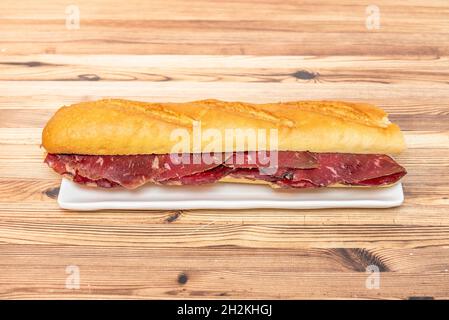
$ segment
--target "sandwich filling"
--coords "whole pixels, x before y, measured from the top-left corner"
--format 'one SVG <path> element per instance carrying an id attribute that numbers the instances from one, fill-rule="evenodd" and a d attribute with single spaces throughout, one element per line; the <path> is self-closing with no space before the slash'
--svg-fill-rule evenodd
<path id="1" fill-rule="evenodd" d="M 76 183 L 106 188 L 123 187 L 131 190 L 148 183 L 167 185 L 196 185 L 214 183 L 226 177 L 248 180 L 268 182 L 272 187 L 281 188 L 314 188 L 331 186 L 335 184 L 353 186 L 381 186 L 394 184 L 406 174 L 406 170 L 390 157 L 382 154 L 319 153 L 314 153 L 306 151 L 278 151 L 277 156 L 277 164 L 275 170 L 264 172 L 265 162 L 259 159 L 257 152 L 236 152 L 229 154 L 219 154 L 211 155 L 206 161 L 201 154 L 184 154 L 190 161 L 173 162 L 170 154 L 122 155 L 101 155 L 47 154 L 45 162 L 58 173 L 71 179 Z"/>

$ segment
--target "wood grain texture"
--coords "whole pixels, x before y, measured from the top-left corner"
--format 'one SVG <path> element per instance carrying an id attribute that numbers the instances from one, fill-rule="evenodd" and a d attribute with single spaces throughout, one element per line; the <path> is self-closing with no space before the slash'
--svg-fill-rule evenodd
<path id="1" fill-rule="evenodd" d="M 36 1 L 6 1 L 0 2 L 0 298 L 12 299 L 29 298 L 267 298 L 280 299 L 335 298 L 404 299 L 415 297 L 449 298 L 449 22 L 449 4 L 445 1 L 375 1 L 381 12 L 380 30 L 366 30 L 366 5 L 355 1 L 213 1 L 78 1 L 81 29 L 67 30 L 65 26 L 67 1 L 54 0 Z M 117 97 L 147 101 L 183 101 L 208 98 L 260 102 L 305 99 L 337 99 L 374 103 L 385 109 L 404 131 L 409 149 L 396 158 L 409 172 L 404 181 L 405 202 L 401 207 L 389 209 L 269 210 L 102 211 L 93 213 L 60 210 L 56 203 L 60 178 L 44 165 L 40 137 L 42 127 L 60 105 L 105 97 Z M 366 267 L 376 265 L 380 272 L 380 289 L 366 289 Z M 67 266 L 77 266 L 80 272 L 80 289 L 66 289 Z"/>
<path id="2" fill-rule="evenodd" d="M 186 2 L 182 0 L 148 1 L 131 0 L 124 4 L 118 0 L 77 1 L 81 19 L 80 29 L 68 33 L 65 27 L 65 10 L 67 2 L 59 0 L 49 0 L 41 2 L 2 0 L 0 26 L 2 33 L 1 46 L 12 54 L 32 53 L 85 54 L 99 53 L 138 54 L 212 54 L 315 55 L 359 55 L 410 54 L 447 55 L 449 51 L 448 14 L 447 2 L 443 0 L 394 1 L 382 0 L 376 2 L 382 13 L 381 29 L 368 33 L 365 25 L 367 4 L 356 1 L 341 1 L 337 4 L 333 1 L 302 1 L 290 0 L 281 2 L 274 0 L 263 1 L 245 0 L 217 1 L 198 0 Z M 431 32 L 431 37 L 425 36 Z"/>

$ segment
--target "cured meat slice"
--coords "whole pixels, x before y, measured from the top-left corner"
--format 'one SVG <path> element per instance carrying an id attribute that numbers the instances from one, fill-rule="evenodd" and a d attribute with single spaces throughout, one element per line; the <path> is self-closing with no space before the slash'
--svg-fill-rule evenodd
<path id="1" fill-rule="evenodd" d="M 216 182 L 230 173 L 234 169 L 224 166 L 220 166 L 206 171 L 184 176 L 181 177 L 163 181 L 162 184 L 173 185 L 195 185 L 208 184 Z"/>
<path id="2" fill-rule="evenodd" d="M 212 156 L 214 162 L 208 163 L 201 162 L 201 155 L 190 154 L 188 159 L 183 159 L 186 164 L 171 158 L 169 154 L 155 155 L 133 155 L 111 156 L 79 155 L 60 155 L 48 154 L 45 161 L 58 173 L 63 174 L 70 175 L 76 183 L 84 181 L 91 183 L 95 181 L 104 185 L 108 184 L 104 181 L 108 181 L 112 186 L 121 185 L 127 188 L 134 189 L 148 182 L 158 183 L 165 180 L 176 179 L 188 175 L 204 172 L 220 165 L 222 160 L 220 156 Z"/>
<path id="3" fill-rule="evenodd" d="M 120 186 L 119 184 L 108 180 L 103 178 L 101 179 L 96 180 L 92 180 L 88 178 L 76 174 L 76 175 L 71 177 L 73 181 L 80 184 L 84 184 L 90 186 L 96 186 L 104 188 L 111 188 Z"/>
<path id="4" fill-rule="evenodd" d="M 72 176 L 75 182 L 80 181 L 97 181 L 104 179 L 110 182 L 114 182 L 113 186 L 118 184 L 128 188 L 135 188 L 143 184 L 147 181 L 152 180 L 153 176 L 157 174 L 157 169 L 148 170 L 157 162 L 157 155 L 137 156 L 104 156 L 82 155 L 55 155 L 49 154 L 45 160 L 50 166 L 55 167 L 57 172 L 63 174 L 68 174 Z M 64 165 L 59 164 L 62 162 Z"/>
<path id="5" fill-rule="evenodd" d="M 284 172 L 278 183 L 280 186 L 294 187 L 300 182 L 307 182 L 319 187 L 323 187 L 335 184 L 360 185 L 382 185 L 391 183 L 392 178 L 400 179 L 406 172 L 404 168 L 399 165 L 390 157 L 386 155 L 364 154 L 321 153 L 316 154 L 319 164 L 318 168 L 308 170 L 294 169 Z M 393 176 L 387 180 L 388 176 Z"/>
<path id="6" fill-rule="evenodd" d="M 404 172 L 400 172 L 385 176 L 375 178 L 361 181 L 357 183 L 355 183 L 355 185 L 366 186 L 376 186 L 387 185 L 392 184 L 396 182 L 406 174 L 405 171 Z"/>
<path id="7" fill-rule="evenodd" d="M 169 154 L 154 155 L 141 155 L 107 156 L 48 154 L 45 162 L 58 173 L 68 177 L 81 184 L 94 185 L 106 188 L 121 186 L 132 189 L 147 183 L 188 185 L 213 183 L 228 175 L 232 177 L 253 180 L 260 180 L 268 182 L 273 186 L 285 188 L 303 188 L 324 187 L 337 184 L 368 186 L 380 186 L 394 183 L 406 174 L 405 169 L 398 164 L 388 155 L 328 153 L 292 152 L 278 152 L 278 168 L 274 173 L 264 174 L 257 163 L 252 163 L 251 158 L 255 153 L 229 154 L 225 156 L 221 154 L 213 155 L 206 160 L 201 154 L 185 154 L 188 160 L 178 161 Z M 237 157 L 242 157 L 243 162 L 232 163 Z"/>
<path id="8" fill-rule="evenodd" d="M 159 164 L 163 169 L 155 175 L 154 180 L 157 182 L 161 182 L 168 180 L 178 179 L 182 177 L 204 172 L 216 167 L 222 164 L 226 160 L 226 156 L 221 153 L 209 155 L 207 159 L 200 154 L 190 154 L 182 155 L 182 158 L 172 155 L 166 154 L 162 155 L 158 155 L 159 160 Z"/>
<path id="9" fill-rule="evenodd" d="M 274 182 L 280 179 L 273 175 L 270 175 L 262 174 L 259 169 L 255 168 L 237 168 L 230 172 L 229 176 L 240 179 L 243 178 L 254 181 L 256 180 L 260 180 L 270 182 Z"/>
<path id="10" fill-rule="evenodd" d="M 316 168 L 318 165 L 317 159 L 313 153 L 306 151 L 284 151 L 275 153 L 268 151 L 258 152 L 253 151 L 249 152 L 238 152 L 234 153 L 226 160 L 225 165 L 235 168 L 261 168 L 275 165 L 281 168 L 292 168 L 305 169 Z"/>

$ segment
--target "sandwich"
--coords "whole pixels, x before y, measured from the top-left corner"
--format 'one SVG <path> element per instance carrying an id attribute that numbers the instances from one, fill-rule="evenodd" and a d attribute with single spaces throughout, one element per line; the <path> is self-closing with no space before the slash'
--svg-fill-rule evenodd
<path id="1" fill-rule="evenodd" d="M 47 152 L 45 162 L 57 173 L 79 184 L 93 187 L 134 189 L 149 184 L 190 186 L 217 183 L 248 183 L 265 184 L 274 188 L 289 189 L 332 187 L 382 187 L 394 185 L 407 173 L 390 155 L 399 153 L 405 149 L 404 139 L 399 127 L 390 121 L 382 109 L 368 104 L 333 101 L 302 101 L 258 104 L 212 100 L 205 100 L 182 103 L 152 103 L 113 99 L 104 100 L 78 103 L 60 108 L 47 123 L 42 134 L 42 146 Z"/>

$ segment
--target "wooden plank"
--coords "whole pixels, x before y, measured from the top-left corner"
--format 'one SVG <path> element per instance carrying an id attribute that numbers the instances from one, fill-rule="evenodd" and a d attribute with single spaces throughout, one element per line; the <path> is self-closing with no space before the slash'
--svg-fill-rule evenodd
<path id="1" fill-rule="evenodd" d="M 297 217 L 298 224 L 259 224 L 245 223 L 242 218 L 239 223 L 228 224 L 226 220 L 210 220 L 206 223 L 189 224 L 169 223 L 148 223 L 134 224 L 133 221 L 124 222 L 123 216 L 116 222 L 93 223 L 87 220 L 80 222 L 55 221 L 51 223 L 43 221 L 31 221 L 15 219 L 3 219 L 0 223 L 0 243 L 78 245 L 86 246 L 93 245 L 134 247 L 132 246 L 165 248 L 178 247 L 186 247 L 190 248 L 229 245 L 234 245 L 253 248 L 325 248 L 336 247 L 347 248 L 351 247 L 364 248 L 371 248 L 385 246 L 392 248 L 413 248 L 429 246 L 449 246 L 449 226 L 445 225 L 377 225 L 373 224 L 331 225 L 316 224 L 304 225 L 302 217 Z"/>
<path id="2" fill-rule="evenodd" d="M 75 101 L 98 99 L 106 97 L 120 97 L 148 101 L 183 101 L 199 99 L 212 98 L 227 100 L 242 100 L 252 102 L 327 99 L 340 99 L 352 101 L 365 101 L 374 96 L 386 99 L 395 99 L 397 104 L 403 101 L 429 102 L 434 98 L 449 100 L 449 94 L 448 85 L 444 83 L 433 83 L 425 85 L 419 84 L 391 84 L 387 85 L 376 83 L 369 83 L 355 84 L 352 88 L 344 83 L 282 83 L 224 82 L 220 83 L 214 82 L 204 82 L 182 81 L 174 83 L 170 82 L 126 81 L 100 81 L 93 86 L 90 81 L 21 81 L 19 87 L 15 81 L 0 81 L 0 88 L 3 98 L 8 98 L 12 101 L 18 97 L 23 96 L 24 92 L 38 99 L 40 96 L 49 97 L 69 98 Z M 60 103 L 54 105 L 55 109 L 59 107 Z M 236 90 L 237 84 L 241 90 Z"/>
<path id="3" fill-rule="evenodd" d="M 77 1 L 81 20 L 80 29 L 67 30 L 65 24 L 67 4 L 59 1 L 46 1 L 45 5 L 32 3 L 21 4 L 13 1 L 4 1 L 1 6 L 2 18 L 0 24 L 2 31 L 0 49 L 12 54 L 31 53 L 56 53 L 60 54 L 95 53 L 146 54 L 247 54 L 280 55 L 343 55 L 426 54 L 438 56 L 449 53 L 449 37 L 447 16 L 449 7 L 446 1 L 428 3 L 421 1 L 414 3 L 382 0 L 375 3 L 381 11 L 381 30 L 370 30 L 366 28 L 366 4 L 349 1 L 345 4 L 328 1 L 298 3 L 291 1 L 281 4 L 277 1 L 265 1 L 256 5 L 251 1 L 216 2 L 212 7 L 207 1 L 172 1 L 161 3 L 151 1 L 143 3 L 135 0 L 125 6 L 115 2 L 94 1 Z"/>
<path id="4" fill-rule="evenodd" d="M 391 225 L 394 229 L 397 225 L 412 226 L 449 226 L 449 219 L 447 215 L 448 202 L 446 189 L 432 185 L 419 188 L 409 187 L 413 192 L 406 192 L 407 202 L 399 208 L 384 210 L 378 212 L 368 209 L 338 209 L 321 212 L 316 210 L 277 210 L 273 209 L 232 211 L 210 210 L 197 211 L 193 210 L 183 210 L 162 212 L 149 210 L 141 212 L 125 211 L 104 213 L 80 212 L 73 211 L 61 213 L 55 201 L 58 190 L 58 182 L 43 182 L 36 184 L 21 181 L 10 184 L 14 187 L 21 186 L 23 193 L 1 201 L 0 218 L 9 221 L 26 221 L 31 224 L 57 216 L 58 220 L 68 226 L 77 226 L 80 222 L 100 225 L 106 221 L 110 224 L 116 225 L 145 223 L 158 224 L 166 223 L 173 219 L 178 225 L 196 225 L 202 227 L 211 223 L 220 225 L 235 224 L 269 225 L 273 224 L 294 225 L 314 225 L 317 229 L 321 225 Z M 416 196 L 422 190 L 427 189 L 435 190 L 433 195 Z M 168 228 L 166 237 L 170 237 L 170 232 Z M 0 188 L 5 189 L 7 188 L 2 184 Z"/>
<path id="5" fill-rule="evenodd" d="M 7 259 L 1 260 L 0 265 L 3 271 L 0 275 L 1 288 L 0 293 L 1 298 L 65 297 L 70 298 L 200 298 L 208 297 L 231 298 L 269 298 L 273 299 L 312 298 L 406 298 L 413 296 L 448 297 L 449 293 L 446 283 L 448 279 L 447 248 L 400 249 L 344 249 L 340 248 L 287 250 L 277 249 L 248 249 L 236 247 L 220 247 L 197 249 L 175 248 L 164 250 L 150 248 L 96 247 L 33 245 L 2 245 L 2 252 Z M 65 289 L 65 282 L 67 278 L 66 268 L 69 264 L 78 267 L 80 278 L 80 289 Z M 369 265 L 379 265 L 380 289 L 368 289 L 365 284 L 368 276 L 364 269 Z M 185 278 L 179 282 L 180 274 Z"/>
<path id="6" fill-rule="evenodd" d="M 195 0 L 187 4 L 181 0 L 167 0 L 163 2 L 158 1 L 142 3 L 138 0 L 130 0 L 125 7 L 119 0 L 100 0 L 94 1 L 80 0 L 76 2 L 86 19 L 98 19 L 129 20 L 129 24 L 136 20 L 154 20 L 158 21 L 177 20 L 183 21 L 188 20 L 220 20 L 229 21 L 252 20 L 277 21 L 282 22 L 294 20 L 312 21 L 335 20 L 351 23 L 344 14 L 355 15 L 354 8 L 360 8 L 364 15 L 366 5 L 350 0 L 340 0 L 338 7 L 334 2 L 329 0 L 309 2 L 300 2 L 293 0 L 288 0 L 281 3 L 271 0 L 261 2 L 234 0 L 223 2 L 216 2 L 212 7 L 210 1 L 204 0 Z M 441 19 L 441 23 L 447 23 L 444 15 L 447 11 L 447 2 L 443 0 L 413 0 L 405 2 L 397 1 L 380 0 L 376 2 L 380 8 L 384 7 L 388 9 L 388 13 L 393 14 L 405 22 L 411 24 L 415 21 L 415 26 L 422 23 L 426 27 L 420 20 L 411 20 L 409 14 L 414 14 L 423 19 L 436 20 Z M 66 7 L 66 2 L 61 0 L 47 0 L 38 5 L 32 2 L 16 2 L 12 0 L 4 0 L 2 4 L 2 16 L 11 19 L 25 19 L 35 17 L 42 20 L 60 19 Z"/>
<path id="7" fill-rule="evenodd" d="M 384 210 L 378 213 L 370 209 L 359 209 L 349 210 L 345 209 L 318 211 L 320 210 L 252 210 L 232 211 L 208 210 L 151 211 L 135 212 L 131 211 L 103 212 L 71 212 L 67 215 L 58 215 L 58 221 L 71 225 L 77 224 L 81 221 L 85 223 L 100 224 L 106 220 L 113 224 L 165 223 L 172 222 L 183 225 L 204 225 L 213 222 L 217 224 L 241 223 L 260 224 L 275 224 L 332 225 L 357 225 L 361 224 L 378 225 L 431 225 L 444 226 L 449 225 L 447 190 L 446 181 L 443 186 L 436 182 L 423 184 L 405 184 L 405 196 L 407 200 L 403 206 L 394 209 Z M 9 221 L 26 221 L 30 223 L 43 221 L 61 212 L 55 202 L 59 189 L 59 177 L 53 173 L 53 179 L 49 180 L 37 179 L 0 179 L 0 192 L 5 196 L 0 199 L 0 218 Z"/>
<path id="8" fill-rule="evenodd" d="M 433 82 L 446 83 L 448 75 L 449 61 L 447 57 L 432 57 L 424 58 L 420 56 L 403 58 L 396 57 L 358 56 L 317 57 L 303 56 L 285 56 L 281 58 L 274 56 L 206 56 L 172 55 L 168 56 L 102 55 L 24 55 L 16 56 L 4 55 L 0 60 L 3 71 L 0 75 L 0 80 L 78 81 L 178 81 L 221 82 L 225 81 L 240 82 L 281 82 L 360 83 L 408 83 Z"/>
<path id="9" fill-rule="evenodd" d="M 293 69 L 304 66 L 314 69 L 319 68 L 339 70 L 371 70 L 376 69 L 407 72 L 413 74 L 417 71 L 426 71 L 436 73 L 444 73 L 448 71 L 437 67 L 447 67 L 448 61 L 448 56 L 408 55 L 360 56 L 356 55 L 336 56 L 282 55 L 261 56 L 257 55 L 197 55 L 179 54 L 161 55 L 153 54 L 149 55 L 121 54 L 25 54 L 15 55 L 4 51 L 1 61 L 5 72 L 9 70 L 17 70 L 21 68 L 28 73 L 40 68 L 54 68 L 75 66 L 95 69 L 105 67 L 117 70 L 127 69 L 139 72 L 146 68 L 155 69 L 165 73 L 180 70 L 189 70 L 193 71 L 199 69 L 209 71 L 226 71 L 232 69 L 259 69 L 263 72 L 272 69 Z"/>

